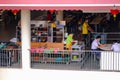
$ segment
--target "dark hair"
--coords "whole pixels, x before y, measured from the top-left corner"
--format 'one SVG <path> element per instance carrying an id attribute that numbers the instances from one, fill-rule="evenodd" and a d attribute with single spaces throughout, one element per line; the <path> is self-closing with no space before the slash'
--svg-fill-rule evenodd
<path id="1" fill-rule="evenodd" d="M 101 38 L 101 36 L 97 36 L 96 39 Z"/>
<path id="2" fill-rule="evenodd" d="M 120 43 L 120 40 L 118 40 L 118 43 Z"/>
<path id="3" fill-rule="evenodd" d="M 113 43 L 117 43 L 115 42 L 119 43 L 119 41 L 117 40 L 113 40 Z"/>
<path id="4" fill-rule="evenodd" d="M 74 35 L 74 33 L 70 33 L 67 35 L 72 34 Z"/>

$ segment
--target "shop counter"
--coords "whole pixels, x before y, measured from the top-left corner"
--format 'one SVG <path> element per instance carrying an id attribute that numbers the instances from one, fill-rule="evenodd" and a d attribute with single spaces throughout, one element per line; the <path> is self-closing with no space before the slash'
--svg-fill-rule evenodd
<path id="1" fill-rule="evenodd" d="M 42 47 L 43 48 L 59 48 L 59 50 L 64 50 L 64 43 L 59 43 L 47 42 L 31 42 L 31 48 L 38 48 Z M 17 44 L 21 46 L 21 42 L 17 42 Z"/>

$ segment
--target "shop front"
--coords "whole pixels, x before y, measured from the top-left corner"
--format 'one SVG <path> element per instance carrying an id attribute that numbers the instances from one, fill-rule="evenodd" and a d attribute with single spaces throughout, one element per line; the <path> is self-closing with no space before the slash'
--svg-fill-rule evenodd
<path id="1" fill-rule="evenodd" d="M 118 0 L 116 1 L 110 0 L 112 1 L 100 1 L 96 2 L 96 0 L 91 1 L 85 0 L 81 2 L 79 2 L 79 5 L 77 0 L 76 1 L 74 0 L 68 3 L 68 1 L 49 1 L 47 5 L 45 0 L 41 1 L 37 0 L 33 2 L 34 1 L 29 2 L 28 0 L 26 1 L 14 1 L 13 3 L 9 0 L 5 1 L 7 2 L 0 2 L 0 9 L 15 10 L 21 10 L 21 39 L 17 42 L 20 46 L 21 44 L 22 54 L 22 69 L 14 69 L 16 70 L 10 69 L 0 69 L 2 73 L 0 73 L 2 75 L 3 75 L 1 80 L 11 80 L 15 79 L 14 74 L 18 77 L 22 77 L 17 79 L 19 80 L 24 79 L 37 79 L 41 77 L 43 79 L 49 80 L 50 78 L 54 80 L 56 80 L 56 77 L 51 78 L 52 75 L 56 76 L 61 79 L 69 79 L 65 76 L 63 75 L 67 74 L 71 75 L 69 77 L 69 78 L 78 79 L 78 77 L 75 77 L 81 75 L 82 79 L 86 80 L 89 79 L 85 77 L 86 73 L 92 80 L 97 79 L 94 72 L 89 72 L 78 71 L 80 72 L 72 71 L 67 71 L 47 70 L 32 70 L 31 67 L 30 59 L 31 53 L 32 48 L 43 48 L 41 47 L 48 48 L 59 48 L 59 50 L 64 50 L 64 43 L 63 39 L 65 38 L 59 39 L 58 38 L 58 42 L 54 41 L 55 39 L 56 41 L 56 37 L 54 38 L 53 39 L 53 34 L 55 31 L 60 32 L 58 31 L 62 32 L 62 37 L 64 36 L 63 28 L 60 27 L 60 31 L 59 29 L 54 31 L 54 32 L 49 34 L 47 37 L 47 40 L 49 41 L 44 40 L 46 39 L 46 34 L 42 34 L 45 37 L 41 39 L 38 37 L 42 35 L 41 34 L 41 32 L 45 32 L 48 28 L 44 27 L 44 29 L 42 28 L 40 28 L 41 31 L 40 32 L 38 27 L 44 26 L 44 24 L 49 25 L 49 22 L 47 21 L 43 21 L 40 26 L 40 24 L 38 20 L 34 21 L 35 20 L 31 21 L 31 14 L 30 10 L 54 10 L 58 11 L 57 14 L 59 14 L 57 19 L 60 21 L 64 21 L 62 17 L 61 19 L 61 15 L 63 17 L 61 10 L 82 10 L 83 12 L 84 13 L 89 12 L 93 13 L 93 12 L 97 13 L 98 12 L 110 12 L 110 9 L 113 9 L 114 5 L 119 9 L 120 5 L 119 4 L 120 3 Z M 109 75 L 109 74 L 114 75 L 114 73 L 109 73 L 105 75 L 104 74 L 106 73 L 102 72 L 95 73 L 98 77 L 98 75 L 104 76 L 103 77 L 99 77 L 100 79 L 104 79 L 105 76 L 107 78 L 111 77 Z M 31 36 L 32 31 L 34 33 L 35 30 L 39 32 L 37 32 L 37 38 L 35 33 Z M 35 26 L 31 31 L 31 26 L 34 26 L 34 24 L 38 26 L 37 29 Z M 65 26 L 64 22 L 60 22 L 62 23 L 59 25 Z M 76 57 L 76 53 L 74 57 L 73 55 L 74 60 L 73 58 L 73 62 Z M 55 4 L 59 2 L 61 3 L 59 4 Z M 65 78 L 63 78 L 59 76 L 63 76 Z M 95 4 L 91 3 L 94 2 L 95 2 Z M 78 61 L 79 61 L 79 59 L 75 60 Z M 69 74 L 70 73 L 68 72 L 72 73 L 73 74 Z M 36 59 L 37 58 L 33 59 L 36 60 Z M 60 59 L 61 58 L 57 59 L 60 60 Z M 41 63 L 44 64 L 44 63 L 45 62 Z M 54 28 L 49 28 L 52 29 Z M 45 57 L 46 59 L 46 54 Z M 66 55 L 61 55 L 64 56 Z M 48 77 L 45 76 L 47 75 Z M 90 77 L 92 76 L 93 78 Z M 117 4 L 115 4 L 116 2 Z M 37 24 L 38 22 L 39 24 Z M 57 36 L 59 37 L 61 36 Z M 52 56 L 54 56 L 53 54 Z M 82 77 L 83 75 L 84 77 Z M 35 74 L 37 75 L 34 75 Z"/>

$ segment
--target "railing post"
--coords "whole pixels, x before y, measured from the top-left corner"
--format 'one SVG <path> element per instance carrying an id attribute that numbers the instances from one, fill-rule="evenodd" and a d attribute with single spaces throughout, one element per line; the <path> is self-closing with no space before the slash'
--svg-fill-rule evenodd
<path id="1" fill-rule="evenodd" d="M 30 10 L 21 10 L 21 31 L 22 37 L 21 35 L 22 43 L 22 69 L 30 69 L 30 53 L 28 49 L 30 49 L 30 38 L 31 40 L 30 32 L 31 34 L 30 25 Z"/>

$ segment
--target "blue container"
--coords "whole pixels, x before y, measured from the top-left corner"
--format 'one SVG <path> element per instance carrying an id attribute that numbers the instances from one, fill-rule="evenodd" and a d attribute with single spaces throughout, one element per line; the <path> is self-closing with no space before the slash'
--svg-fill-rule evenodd
<path id="1" fill-rule="evenodd" d="M 62 57 L 57 57 L 55 61 L 58 62 L 62 62 Z"/>

